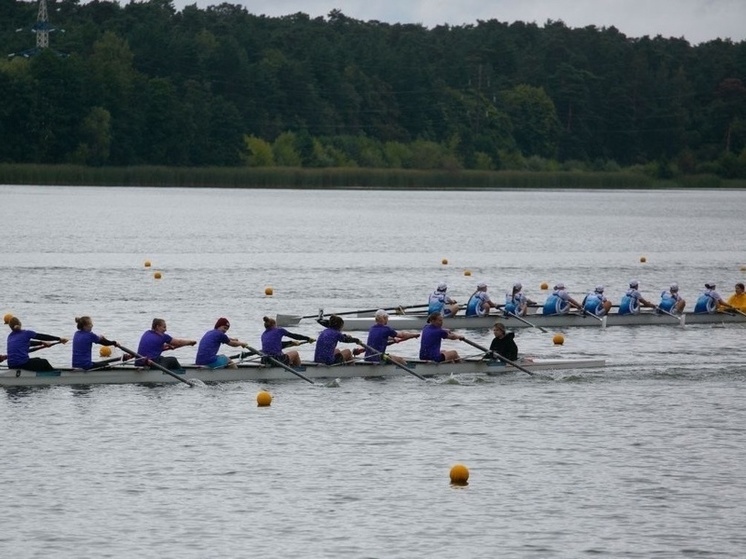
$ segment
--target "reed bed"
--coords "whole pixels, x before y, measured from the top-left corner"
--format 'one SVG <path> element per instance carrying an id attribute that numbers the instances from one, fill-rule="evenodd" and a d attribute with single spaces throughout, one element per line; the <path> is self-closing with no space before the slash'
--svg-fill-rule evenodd
<path id="1" fill-rule="evenodd" d="M 611 172 L 560 171 L 556 172 L 514 171 L 483 171 L 465 170 L 445 171 L 355 168 L 267 168 L 233 167 L 186 168 L 151 166 L 121 167 L 90 167 L 71 165 L 0 164 L 0 184 L 66 185 L 79 186 L 217 187 L 228 188 L 344 189 L 355 188 L 384 189 L 441 189 L 445 190 L 468 189 L 637 189 L 660 188 L 746 188 L 746 181 L 726 181 L 714 175 L 685 176 L 664 181 L 655 180 L 643 174 L 629 171 Z"/>

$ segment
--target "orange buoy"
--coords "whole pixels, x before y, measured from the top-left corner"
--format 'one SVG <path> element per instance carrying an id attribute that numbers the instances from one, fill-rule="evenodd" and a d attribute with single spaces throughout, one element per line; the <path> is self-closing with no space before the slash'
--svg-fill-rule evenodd
<path id="1" fill-rule="evenodd" d="M 99 353 L 100 357 L 110 357 L 112 352 L 110 347 L 108 346 L 103 346 L 99 349 Z"/>
<path id="2" fill-rule="evenodd" d="M 3 319 L 5 324 L 9 324 L 10 321 L 13 317 L 14 316 L 10 313 L 8 313 L 4 315 Z"/>
<path id="3" fill-rule="evenodd" d="M 264 292 L 266 296 L 272 296 L 273 294 L 273 288 L 269 286 L 266 286 Z"/>
<path id="4" fill-rule="evenodd" d="M 471 276 L 472 274 L 472 272 L 471 271 L 467 269 L 468 270 L 464 270 L 464 276 Z"/>
<path id="5" fill-rule="evenodd" d="M 446 265 L 448 264 L 448 260 L 445 258 L 443 258 L 442 261 L 442 265 Z"/>
<path id="6" fill-rule="evenodd" d="M 564 341 L 564 336 L 561 334 L 555 334 L 553 338 L 553 343 L 556 345 L 563 345 Z"/>
<path id="7" fill-rule="evenodd" d="M 461 464 L 456 464 L 451 468 L 450 472 L 450 476 L 451 484 L 456 485 L 463 486 L 468 485 L 469 474 L 469 470 L 465 465 Z"/>
<path id="8" fill-rule="evenodd" d="M 153 275 L 154 279 L 161 279 L 162 277 L 162 276 L 161 272 L 155 272 Z"/>
<path id="9" fill-rule="evenodd" d="M 548 288 L 548 284 L 546 282 L 542 282 L 540 286 L 540 289 L 543 290 L 547 290 Z"/>
<path id="10" fill-rule="evenodd" d="M 151 267 L 151 262 L 150 260 L 146 260 L 144 263 L 144 265 L 146 268 Z"/>
<path id="11" fill-rule="evenodd" d="M 258 407 L 265 407 L 270 406 L 272 401 L 272 397 L 270 393 L 266 391 L 260 391 L 257 395 L 257 403 Z"/>
<path id="12" fill-rule="evenodd" d="M 640 257 L 640 261 L 641 263 L 645 263 L 647 260 L 645 256 L 641 256 L 643 257 Z"/>

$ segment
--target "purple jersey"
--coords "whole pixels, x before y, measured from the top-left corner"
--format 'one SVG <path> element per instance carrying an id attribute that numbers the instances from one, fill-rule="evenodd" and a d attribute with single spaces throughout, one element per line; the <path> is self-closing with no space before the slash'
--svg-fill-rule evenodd
<path id="1" fill-rule="evenodd" d="M 367 345 L 379 353 L 372 352 L 366 348 L 365 356 L 365 360 L 371 362 L 380 362 L 381 356 L 386 350 L 388 343 L 388 339 L 397 336 L 397 332 L 392 328 L 387 325 L 381 324 L 374 324 L 369 330 L 367 341 Z"/>
<path id="2" fill-rule="evenodd" d="M 420 340 L 421 342 L 419 359 L 431 361 L 441 361 L 441 341 L 449 336 L 449 331 L 440 327 L 428 323 L 422 330 Z"/>
<path id="3" fill-rule="evenodd" d="M 163 345 L 171 342 L 173 338 L 168 333 L 160 334 L 152 330 L 147 330 L 141 337 L 139 344 L 137 353 L 152 360 L 158 359 L 161 355 L 163 350 Z M 136 360 L 136 366 L 143 366 L 146 364 L 141 360 Z"/>
<path id="4" fill-rule="evenodd" d="M 229 337 L 220 329 L 213 329 L 204 334 L 199 343 L 198 349 L 195 361 L 196 365 L 207 365 L 213 362 L 218 353 L 221 344 L 225 343 L 226 344 L 230 341 Z"/>
<path id="5" fill-rule="evenodd" d="M 273 357 L 280 358 L 283 356 L 283 350 L 282 341 L 283 337 L 289 334 L 289 332 L 283 328 L 276 328 L 265 329 L 261 336 L 261 342 L 262 344 L 261 349 L 262 353 Z"/>
<path id="6" fill-rule="evenodd" d="M 19 367 L 26 363 L 29 359 L 29 343 L 36 336 L 36 332 L 29 330 L 14 330 L 8 335 L 7 342 L 7 360 L 9 368 Z"/>
<path id="7" fill-rule="evenodd" d="M 340 331 L 331 328 L 327 328 L 317 337 L 314 359 L 315 362 L 330 365 L 335 364 L 335 351 L 337 343 L 344 340 L 348 337 Z"/>
<path id="8" fill-rule="evenodd" d="M 100 337 L 92 332 L 81 330 L 77 330 L 73 336 L 72 359 L 72 364 L 73 368 L 88 369 L 94 365 L 91 357 L 92 345 L 100 341 Z"/>

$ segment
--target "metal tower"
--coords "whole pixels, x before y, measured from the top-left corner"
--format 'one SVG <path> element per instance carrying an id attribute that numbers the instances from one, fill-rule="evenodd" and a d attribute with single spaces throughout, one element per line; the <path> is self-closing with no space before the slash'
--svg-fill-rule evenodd
<path id="1" fill-rule="evenodd" d="M 50 25 L 48 15 L 47 0 L 39 0 L 39 6 L 37 20 L 35 24 L 31 27 L 31 31 L 36 34 L 36 47 L 17 53 L 9 54 L 9 58 L 20 56 L 28 58 L 37 55 L 43 50 L 49 48 L 49 34 L 56 31 L 63 33 L 66 30 L 56 28 Z M 66 56 L 61 53 L 55 53 L 61 56 Z M 17 32 L 24 30 L 22 29 L 16 29 Z"/>

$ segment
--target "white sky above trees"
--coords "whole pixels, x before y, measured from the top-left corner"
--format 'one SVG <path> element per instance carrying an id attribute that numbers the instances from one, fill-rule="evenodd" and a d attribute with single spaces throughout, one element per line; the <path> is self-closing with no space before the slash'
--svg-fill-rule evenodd
<path id="1" fill-rule="evenodd" d="M 575 28 L 593 25 L 600 28 L 613 26 L 629 37 L 656 36 L 684 38 L 693 45 L 718 38 L 725 39 L 729 38 L 735 42 L 746 40 L 746 0 L 455 0 L 227 0 L 231 4 L 241 4 L 252 14 L 276 17 L 303 12 L 312 17 L 327 16 L 330 11 L 338 8 L 344 15 L 357 20 L 375 20 L 391 23 L 418 23 L 430 28 L 442 24 L 456 25 L 476 24 L 478 20 L 496 20 L 509 23 L 516 21 L 533 22 L 542 27 L 548 20 L 561 20 L 569 27 Z M 217 0 L 173 0 L 177 10 L 195 3 L 201 8 L 222 3 Z"/>

